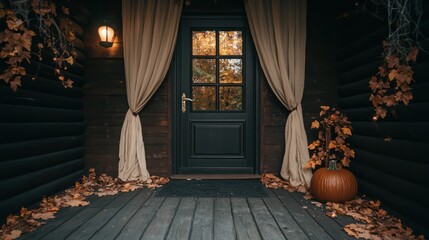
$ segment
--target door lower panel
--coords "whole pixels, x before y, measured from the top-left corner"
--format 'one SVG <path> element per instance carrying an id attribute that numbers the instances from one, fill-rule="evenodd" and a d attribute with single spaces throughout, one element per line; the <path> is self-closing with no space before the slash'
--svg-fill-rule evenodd
<path id="1" fill-rule="evenodd" d="M 244 131 L 245 121 L 241 121 L 233 122 L 230 121 L 226 122 L 191 122 L 192 127 L 191 130 L 191 158 L 245 158 L 245 153 L 244 144 L 245 146 Z"/>

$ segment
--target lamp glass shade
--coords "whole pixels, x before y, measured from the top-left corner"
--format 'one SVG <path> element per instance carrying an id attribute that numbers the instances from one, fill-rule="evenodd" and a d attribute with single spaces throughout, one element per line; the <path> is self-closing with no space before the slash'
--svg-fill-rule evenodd
<path id="1" fill-rule="evenodd" d="M 101 42 L 108 42 L 113 43 L 114 34 L 114 30 L 111 27 L 107 26 L 101 26 L 98 28 L 98 32 L 100 36 Z"/>

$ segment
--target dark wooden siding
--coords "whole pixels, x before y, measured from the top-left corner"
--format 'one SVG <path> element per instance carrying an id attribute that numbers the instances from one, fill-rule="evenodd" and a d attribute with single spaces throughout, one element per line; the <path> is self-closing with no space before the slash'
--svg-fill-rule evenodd
<path id="1" fill-rule="evenodd" d="M 22 86 L 15 93 L 1 80 L 0 87 L 0 215 L 1 220 L 8 214 L 16 212 L 23 206 L 28 206 L 40 200 L 44 196 L 53 194 L 73 185 L 75 181 L 79 179 L 83 173 L 84 137 L 85 127 L 83 115 L 82 89 L 84 68 L 82 64 L 84 60 L 82 40 L 83 32 L 79 31 L 77 35 L 77 48 L 79 55 L 74 65 L 67 70 L 66 77 L 70 77 L 75 83 L 72 89 L 65 89 L 55 75 L 49 54 L 44 53 L 44 58 L 42 62 L 37 61 L 34 55 L 30 64 L 26 64 L 27 75 L 23 80 Z M 73 17 L 61 16 L 73 22 L 78 29 L 82 29 L 82 25 L 86 24 L 87 12 L 81 5 L 72 8 Z M 32 81 L 31 77 L 37 73 L 37 77 Z"/>
<path id="2" fill-rule="evenodd" d="M 335 48 L 333 19 L 331 7 L 321 1 L 308 1 L 307 20 L 306 73 L 304 94 L 302 101 L 304 123 L 309 141 L 314 138 L 314 133 L 310 128 L 312 119 L 317 116 L 320 109 L 320 105 L 336 105 L 338 98 L 337 92 Z M 286 119 L 289 113 L 287 109 L 281 104 L 270 88 L 262 72 L 259 79 L 261 92 L 260 103 L 260 127 L 261 131 L 260 142 L 260 149 L 261 172 L 280 173 L 281 166 L 283 161 L 285 138 L 284 134 Z"/>
<path id="3" fill-rule="evenodd" d="M 93 19 L 87 28 L 88 33 L 85 40 L 87 60 L 86 83 L 84 90 L 85 118 L 87 123 L 85 168 L 94 167 L 100 172 L 106 172 L 117 177 L 119 141 L 120 132 L 127 108 L 121 37 L 121 6 L 119 1 L 108 1 L 110 8 L 106 10 L 119 34 L 113 48 L 106 50 L 98 46 L 98 38 L 96 34 L 97 19 L 102 19 L 95 1 L 92 9 Z M 335 52 L 329 49 L 333 46 L 332 24 L 329 10 L 319 11 L 325 5 L 312 2 L 309 4 L 306 81 L 306 87 L 303 99 L 305 126 L 309 128 L 311 120 L 318 112 L 320 104 L 334 104 L 337 100 L 335 72 Z M 173 162 L 171 150 L 172 146 L 171 137 L 171 83 L 175 76 L 167 76 L 165 81 L 141 114 L 143 126 L 143 137 L 145 142 L 149 173 L 167 176 L 171 175 Z M 259 74 L 258 82 L 260 90 L 260 140 L 260 171 L 279 173 L 283 159 L 284 149 L 284 128 L 288 112 L 276 98 L 270 89 L 263 75 Z M 241 0 L 215 4 L 211 2 L 199 1 L 195 0 L 189 7 L 184 7 L 183 14 L 218 14 L 221 10 L 224 14 L 245 15 L 244 9 Z M 222 3 L 226 5 L 227 12 L 223 11 Z"/>
<path id="4" fill-rule="evenodd" d="M 356 151 L 356 158 L 351 164 L 353 172 L 358 176 L 360 191 L 381 199 L 382 202 L 401 213 L 410 217 L 424 225 L 429 226 L 427 219 L 429 212 L 427 201 L 429 194 L 429 182 L 426 175 L 429 171 L 429 162 L 425 152 L 429 141 L 427 137 L 429 130 L 429 99 L 427 94 L 429 89 L 429 55 L 421 50 L 417 64 L 413 68 L 415 72 L 413 88 L 414 98 L 408 106 L 398 106 L 397 111 L 397 117 L 389 116 L 384 120 L 372 122 L 373 108 L 369 101 L 370 91 L 368 82 L 371 76 L 378 72 L 377 67 L 382 63 L 381 52 L 381 43 L 386 36 L 387 24 L 363 14 L 348 20 L 341 20 L 338 25 L 338 29 L 343 29 L 338 34 L 338 43 L 340 47 L 338 53 L 339 91 L 340 100 L 338 105 L 350 118 L 355 132 L 351 139 L 351 145 Z M 429 24 L 427 13 L 421 29 L 424 35 L 429 36 Z M 429 39 L 423 39 L 422 44 L 423 49 L 429 49 Z"/>
<path id="5" fill-rule="evenodd" d="M 87 27 L 87 35 L 85 40 L 87 57 L 86 62 L 87 68 L 85 76 L 86 83 L 83 88 L 84 96 L 84 109 L 87 126 L 86 139 L 85 169 L 93 167 L 100 173 L 107 173 L 113 176 L 118 176 L 119 144 L 121 129 L 128 107 L 125 86 L 125 77 L 122 44 L 121 1 L 109 1 L 105 3 L 110 6 L 107 13 L 117 35 L 113 48 L 104 49 L 98 45 L 98 39 L 97 29 L 103 16 L 96 1 L 90 5 L 93 17 Z M 168 75 L 165 81 L 140 114 L 143 131 L 148 169 L 151 174 L 166 176 L 171 175 L 171 134 L 169 120 L 171 113 L 168 105 L 170 101 L 168 92 L 170 84 Z"/>

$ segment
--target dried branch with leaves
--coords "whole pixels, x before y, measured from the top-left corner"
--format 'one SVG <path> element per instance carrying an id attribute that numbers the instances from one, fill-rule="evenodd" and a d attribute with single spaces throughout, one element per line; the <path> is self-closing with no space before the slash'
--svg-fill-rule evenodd
<path id="1" fill-rule="evenodd" d="M 410 65 L 410 62 L 416 62 L 418 52 L 418 48 L 412 48 L 410 50 L 405 58 L 401 58 L 399 52 L 394 52 L 386 56 L 384 59 L 383 65 L 378 68 L 379 70 L 377 74 L 370 79 L 369 83 L 372 93 L 370 96 L 370 100 L 375 108 L 375 114 L 372 120 L 378 120 L 380 117 L 385 118 L 387 114 L 387 110 L 391 109 L 393 115 L 396 115 L 393 107 L 401 103 L 407 105 L 413 98 L 412 89 L 410 85 L 413 81 L 413 77 L 414 73 Z M 384 41 L 384 46 L 385 52 L 389 51 L 388 43 Z"/>
<path id="2" fill-rule="evenodd" d="M 423 13 L 421 0 L 406 1 L 398 0 L 371 0 L 376 4 L 378 9 L 386 10 L 387 14 L 388 31 L 388 35 L 385 41 L 383 41 L 383 63 L 379 68 L 377 74 L 370 79 L 369 84 L 372 91 L 370 99 L 375 109 L 375 113 L 373 118 L 374 122 L 380 118 L 385 118 L 389 109 L 393 116 L 397 116 L 394 107 L 399 104 L 407 105 L 413 98 L 411 85 L 414 73 L 411 68 L 410 64 L 416 62 L 420 46 L 418 40 L 421 34 L 420 29 L 420 23 Z"/>
<path id="3" fill-rule="evenodd" d="M 320 129 L 318 133 L 318 139 L 312 142 L 308 147 L 312 151 L 312 155 L 305 167 L 314 169 L 317 165 L 321 165 L 324 160 L 326 168 L 331 160 L 339 160 L 338 164 L 343 167 L 349 167 L 350 159 L 355 157 L 355 153 L 353 149 L 352 150 L 346 140 L 347 138 L 352 135 L 352 128 L 351 124 L 348 120 L 346 115 L 342 113 L 338 110 L 329 106 L 321 106 L 320 117 L 319 119 L 312 122 L 311 129 Z M 331 134 L 333 129 L 334 135 Z"/>
<path id="4" fill-rule="evenodd" d="M 0 75 L 0 79 L 9 84 L 13 91 L 16 91 L 21 84 L 22 78 L 27 75 L 27 71 L 23 64 L 24 59 L 29 64 L 32 56 L 37 56 L 39 61 L 43 61 L 43 49 L 45 48 L 50 50 L 49 56 L 55 67 L 55 74 L 62 83 L 64 87 L 69 88 L 73 86 L 73 81 L 65 78 L 64 73 L 68 66 L 72 65 L 77 55 L 74 48 L 75 33 L 69 21 L 59 21 L 57 14 L 57 7 L 53 1 L 43 0 L 35 0 L 11 1 L 0 1 L 0 26 L 6 28 L 0 32 L 0 57 L 7 66 L 4 71 Z M 62 14 L 69 15 L 69 8 L 62 6 L 61 8 Z M 35 81 L 35 75 L 31 78 Z M 38 47 L 32 48 L 33 44 Z"/>

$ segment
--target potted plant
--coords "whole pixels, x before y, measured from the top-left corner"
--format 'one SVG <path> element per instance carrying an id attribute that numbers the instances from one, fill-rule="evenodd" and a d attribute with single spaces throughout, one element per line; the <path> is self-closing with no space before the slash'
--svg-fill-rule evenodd
<path id="1" fill-rule="evenodd" d="M 348 137 L 352 135 L 352 127 L 346 116 L 337 109 L 326 106 L 321 106 L 320 118 L 312 122 L 311 129 L 319 129 L 317 140 L 313 141 L 309 146 L 310 151 L 312 152 L 311 157 L 305 167 L 314 169 L 319 165 L 324 163 L 325 167 L 320 168 L 315 171 L 310 184 L 310 191 L 315 198 L 322 202 L 344 202 L 352 199 L 356 196 L 358 187 L 355 176 L 343 167 L 349 167 L 350 159 L 355 157 L 355 152 L 351 149 L 346 141 Z"/>

